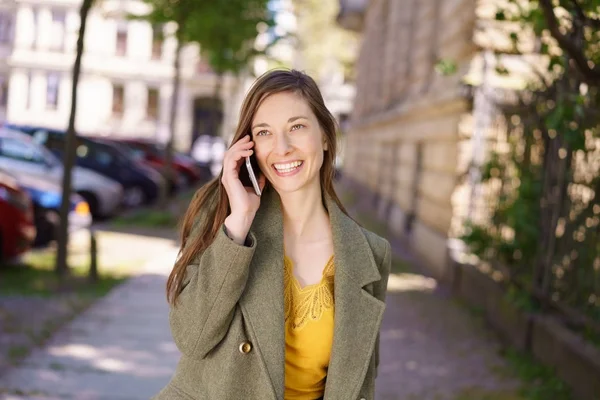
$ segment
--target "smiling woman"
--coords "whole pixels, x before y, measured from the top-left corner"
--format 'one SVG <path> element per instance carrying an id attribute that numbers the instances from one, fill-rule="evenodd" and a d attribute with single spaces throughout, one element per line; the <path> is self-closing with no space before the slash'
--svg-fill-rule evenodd
<path id="1" fill-rule="evenodd" d="M 198 191 L 184 218 L 181 253 L 168 279 L 167 294 L 171 306 L 170 319 L 172 335 L 183 356 L 171 381 L 157 396 L 155 400 L 192 399 L 373 399 L 379 356 L 379 334 L 391 261 L 390 246 L 386 240 L 363 228 L 348 216 L 332 185 L 336 155 L 336 124 L 312 78 L 298 71 L 276 70 L 259 77 L 242 105 L 240 120 L 232 144 L 224 155 L 222 174 Z M 245 158 L 251 158 L 260 172 L 258 180 L 262 196 L 243 184 Z"/>

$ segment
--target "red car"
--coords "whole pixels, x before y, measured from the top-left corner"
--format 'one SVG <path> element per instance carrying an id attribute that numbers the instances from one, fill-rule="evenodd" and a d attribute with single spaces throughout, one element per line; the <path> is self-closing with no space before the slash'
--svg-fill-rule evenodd
<path id="1" fill-rule="evenodd" d="M 17 185 L 16 181 L 9 175 L 0 170 L 0 260 L 12 259 L 28 250 L 32 245 L 36 236 L 36 229 L 34 223 L 33 205 L 27 193 Z"/>

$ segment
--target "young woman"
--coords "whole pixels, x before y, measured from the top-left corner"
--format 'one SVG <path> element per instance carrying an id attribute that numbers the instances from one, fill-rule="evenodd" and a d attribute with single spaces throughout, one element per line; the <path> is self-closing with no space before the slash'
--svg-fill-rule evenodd
<path id="1" fill-rule="evenodd" d="M 379 333 L 391 260 L 390 246 L 387 241 L 364 229 L 348 217 L 334 190 L 333 179 L 336 150 L 336 125 L 313 79 L 298 71 L 274 70 L 257 79 L 244 101 L 236 134 L 224 157 L 222 175 L 198 191 L 184 218 L 181 253 L 167 282 L 167 297 L 171 305 L 170 320 L 173 336 L 182 356 L 172 380 L 154 399 L 159 400 L 252 400 L 373 399 L 378 363 Z M 241 182 L 246 157 L 255 157 L 261 196 Z"/>

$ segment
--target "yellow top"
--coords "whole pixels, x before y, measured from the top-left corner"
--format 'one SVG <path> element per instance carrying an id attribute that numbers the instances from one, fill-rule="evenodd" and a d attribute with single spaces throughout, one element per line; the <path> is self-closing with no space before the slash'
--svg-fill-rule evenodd
<path id="1" fill-rule="evenodd" d="M 321 398 L 324 394 L 328 366 L 330 360 L 334 329 L 334 265 L 332 256 L 324 268 L 322 278 L 319 283 L 306 286 L 302 288 L 293 273 L 293 262 L 285 255 L 284 260 L 284 294 L 286 346 L 285 361 L 285 400 L 312 400 Z"/>

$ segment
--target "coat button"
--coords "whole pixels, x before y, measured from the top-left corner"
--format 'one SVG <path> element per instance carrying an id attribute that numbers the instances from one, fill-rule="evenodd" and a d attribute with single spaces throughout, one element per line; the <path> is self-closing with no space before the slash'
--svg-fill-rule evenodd
<path id="1" fill-rule="evenodd" d="M 250 342 L 246 341 L 244 342 L 242 342 L 239 347 L 239 351 L 243 354 L 248 354 L 252 349 L 252 345 Z"/>

